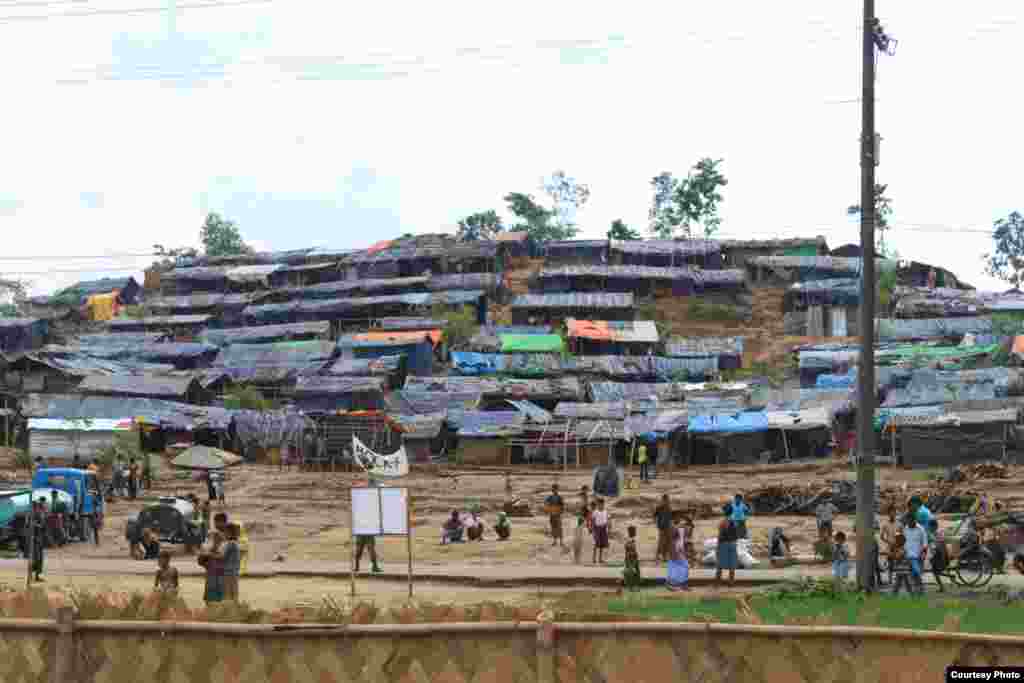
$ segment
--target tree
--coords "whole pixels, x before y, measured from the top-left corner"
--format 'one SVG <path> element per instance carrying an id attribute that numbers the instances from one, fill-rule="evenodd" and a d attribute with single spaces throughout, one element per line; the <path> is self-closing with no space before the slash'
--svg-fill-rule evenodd
<path id="1" fill-rule="evenodd" d="M 457 237 L 463 241 L 493 240 L 498 233 L 504 230 L 501 220 L 496 211 L 490 210 L 474 213 L 458 221 Z"/>
<path id="2" fill-rule="evenodd" d="M 512 230 L 528 232 L 531 237 L 538 242 L 573 239 L 579 231 L 575 221 L 577 211 L 586 204 L 590 196 L 589 186 L 579 182 L 561 170 L 557 170 L 548 178 L 542 180 L 541 189 L 550 198 L 551 208 L 547 208 L 538 203 L 533 195 L 516 192 L 505 195 L 504 200 L 508 205 L 509 210 L 520 222 L 512 226 Z"/>
<path id="3" fill-rule="evenodd" d="M 28 283 L 21 280 L 0 278 L 0 317 L 17 317 L 19 314 L 19 306 L 23 304 L 27 299 Z"/>
<path id="4" fill-rule="evenodd" d="M 719 205 L 724 200 L 720 190 L 729 184 L 720 169 L 721 161 L 705 157 L 699 160 L 690 170 L 686 178 L 677 180 L 671 173 L 665 172 L 653 178 L 650 183 L 654 194 L 649 215 L 651 232 L 665 240 L 677 236 L 677 230 L 683 237 L 692 238 L 695 227 L 703 228 L 704 237 L 711 237 L 720 228 Z"/>
<path id="5" fill-rule="evenodd" d="M 224 256 L 241 255 L 252 253 L 252 249 L 244 243 L 237 225 L 232 221 L 222 218 L 217 212 L 210 212 L 207 216 L 201 230 L 201 241 L 207 256 Z"/>
<path id="6" fill-rule="evenodd" d="M 1018 212 L 1014 211 L 1005 218 L 995 221 L 993 233 L 994 249 L 991 253 L 986 253 L 983 257 L 987 274 L 1012 284 L 1014 288 L 1019 288 L 1024 275 L 1024 217 Z"/>
<path id="7" fill-rule="evenodd" d="M 893 255 L 886 243 L 886 233 L 890 226 L 889 220 L 893 212 L 890 198 L 886 195 L 888 184 L 876 184 L 874 188 L 875 220 L 875 226 L 877 234 L 876 252 L 883 258 L 889 258 Z M 848 207 L 847 212 L 850 216 L 860 216 L 862 207 L 858 204 Z"/>
<path id="8" fill-rule="evenodd" d="M 612 240 L 629 241 L 638 240 L 642 239 L 641 235 L 636 231 L 630 228 L 619 218 L 612 222 L 611 227 L 607 234 L 608 239 Z"/>

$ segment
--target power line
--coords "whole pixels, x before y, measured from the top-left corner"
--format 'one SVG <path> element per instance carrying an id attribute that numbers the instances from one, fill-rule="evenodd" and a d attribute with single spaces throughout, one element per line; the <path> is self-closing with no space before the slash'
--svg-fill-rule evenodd
<path id="1" fill-rule="evenodd" d="M 0 23 L 13 23 L 25 21 L 42 21 L 63 18 L 74 18 L 94 16 L 130 16 L 195 9 L 236 7 L 270 3 L 275 0 L 215 0 L 210 2 L 202 3 L 178 4 L 173 7 L 148 7 L 126 8 L 95 9 L 54 13 L 38 15 L 14 15 L 0 16 Z M 6 5 L 10 7 L 14 5 Z"/>

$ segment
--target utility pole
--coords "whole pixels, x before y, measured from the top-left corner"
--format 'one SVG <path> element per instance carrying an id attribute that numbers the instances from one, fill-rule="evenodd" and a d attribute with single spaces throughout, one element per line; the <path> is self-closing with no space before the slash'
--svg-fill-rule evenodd
<path id="1" fill-rule="evenodd" d="M 863 0 L 863 39 L 861 169 L 861 249 L 862 259 L 859 318 L 860 338 L 857 420 L 857 496 L 856 543 L 857 579 L 859 588 L 870 591 L 875 585 L 874 530 L 876 501 L 875 496 L 875 472 L 873 419 L 876 405 L 876 389 L 874 361 L 875 265 L 875 228 L 876 212 L 874 192 L 876 159 L 875 150 L 875 93 L 876 25 L 874 0 Z"/>

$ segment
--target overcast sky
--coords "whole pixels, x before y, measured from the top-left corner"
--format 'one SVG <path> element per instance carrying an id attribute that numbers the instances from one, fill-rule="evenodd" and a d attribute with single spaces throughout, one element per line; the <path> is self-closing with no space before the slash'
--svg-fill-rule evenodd
<path id="1" fill-rule="evenodd" d="M 728 3 L 422 2 L 345 3 L 308 0 L 177 0 L 175 12 L 165 0 L 0 0 L 0 56 L 4 77 L 0 187 L 0 272 L 30 279 L 36 292 L 47 292 L 85 277 L 143 267 L 149 258 L 73 259 L 59 257 L 148 253 L 154 245 L 195 245 L 204 214 L 213 209 L 238 222 L 246 239 L 257 248 L 358 247 L 405 233 L 447 231 L 467 212 L 503 207 L 501 197 L 511 191 L 536 192 L 541 176 L 559 167 L 592 186 L 592 200 L 578 218 L 586 236 L 601 236 L 616 217 L 637 228 L 646 226 L 651 177 L 665 170 L 681 175 L 701 156 L 722 157 L 726 177 L 723 237 L 826 236 L 833 247 L 859 239 L 845 209 L 859 193 L 860 3 L 734 0 Z M 882 0 L 877 14 L 899 43 L 896 55 L 879 59 L 877 122 L 883 141 L 877 179 L 889 184 L 896 224 L 891 240 L 902 257 L 943 264 L 979 288 L 1000 286 L 981 272 L 992 220 L 1024 206 L 1018 160 L 1024 155 L 1020 126 L 1023 94 L 1006 75 L 1020 68 L 1023 9 L 1010 0 L 945 3 Z"/>

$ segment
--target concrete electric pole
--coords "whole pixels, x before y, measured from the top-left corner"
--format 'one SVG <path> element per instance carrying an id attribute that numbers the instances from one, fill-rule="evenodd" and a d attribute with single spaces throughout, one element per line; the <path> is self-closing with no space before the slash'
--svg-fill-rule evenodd
<path id="1" fill-rule="evenodd" d="M 876 215 L 874 196 L 875 174 L 875 148 L 874 91 L 875 81 L 874 0 L 863 0 L 863 42 L 861 166 L 861 249 L 862 261 L 859 317 L 860 337 L 857 420 L 857 518 L 856 522 L 857 534 L 856 552 L 858 586 L 865 590 L 873 590 L 875 577 L 874 564 L 875 476 L 873 416 L 875 412 L 876 392 L 874 360 L 875 262 L 874 232 Z"/>

